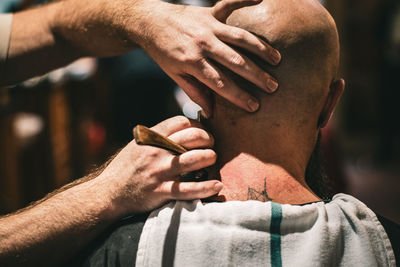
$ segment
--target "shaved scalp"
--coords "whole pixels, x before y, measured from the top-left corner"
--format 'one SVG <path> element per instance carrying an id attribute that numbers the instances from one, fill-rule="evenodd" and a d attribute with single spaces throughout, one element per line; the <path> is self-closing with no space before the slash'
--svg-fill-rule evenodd
<path id="1" fill-rule="evenodd" d="M 279 120 L 279 123 L 287 123 L 293 127 L 297 127 L 303 124 L 312 124 L 316 127 L 319 115 L 324 104 L 329 91 L 329 86 L 336 76 L 339 63 L 339 41 L 335 22 L 323 6 L 317 0 L 265 0 L 258 5 L 237 10 L 227 20 L 228 24 L 250 31 L 279 50 L 282 55 L 282 63 L 277 67 L 273 67 L 256 59 L 252 54 L 242 51 L 247 56 L 256 61 L 266 70 L 277 78 L 280 86 L 278 91 L 272 95 L 267 95 L 239 77 L 234 78 L 242 87 L 261 99 L 261 110 L 253 116 L 257 121 L 261 116 L 264 120 L 270 118 L 271 122 Z M 216 110 L 220 105 L 225 116 L 246 116 L 245 114 L 216 96 Z"/>

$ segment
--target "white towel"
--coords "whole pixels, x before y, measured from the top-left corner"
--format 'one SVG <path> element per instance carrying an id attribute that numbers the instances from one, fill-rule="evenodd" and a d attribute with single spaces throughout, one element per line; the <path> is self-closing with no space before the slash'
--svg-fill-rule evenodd
<path id="1" fill-rule="evenodd" d="M 388 267 L 395 266 L 395 258 L 389 239 L 374 213 L 360 201 L 348 195 L 338 193 L 330 203 L 319 202 L 303 206 L 285 205 L 269 202 L 264 203 L 256 201 L 216 203 L 205 204 L 199 200 L 191 202 L 173 202 L 153 212 L 145 223 L 138 247 L 136 266 L 274 266 L 325 266 L 381 266 Z"/>

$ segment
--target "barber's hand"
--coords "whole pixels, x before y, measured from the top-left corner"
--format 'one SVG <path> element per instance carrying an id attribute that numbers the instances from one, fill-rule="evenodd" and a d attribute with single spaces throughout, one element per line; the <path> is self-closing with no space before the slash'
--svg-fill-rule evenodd
<path id="1" fill-rule="evenodd" d="M 233 11 L 242 7 L 258 4 L 261 0 L 223 0 L 211 8 L 175 5 L 156 1 L 156 4 L 143 0 L 143 4 L 154 7 L 149 12 L 148 22 L 142 26 L 145 31 L 147 37 L 141 45 L 163 69 L 166 73 L 176 81 L 191 98 L 203 108 L 207 116 L 212 114 L 212 105 L 209 92 L 209 88 L 239 107 L 250 112 L 256 111 L 259 107 L 258 100 L 238 87 L 214 62 L 217 62 L 243 77 L 269 93 L 274 92 L 278 86 L 277 81 L 245 56 L 228 46 L 233 45 L 246 49 L 272 65 L 278 64 L 281 59 L 280 53 L 254 35 L 244 30 L 224 24 L 227 18 Z"/>
<path id="2" fill-rule="evenodd" d="M 171 200 L 189 200 L 206 198 L 216 194 L 222 189 L 222 183 L 216 180 L 201 182 L 179 182 L 179 175 L 185 173 L 197 170 L 213 165 L 217 159 L 214 151 L 210 149 L 213 145 L 213 137 L 204 130 L 198 122 L 179 116 L 167 120 L 157 125 L 152 129 L 186 148 L 191 150 L 179 156 L 174 155 L 166 150 L 149 146 L 138 146 L 135 141 L 130 142 L 113 160 L 98 178 L 98 182 L 102 183 L 109 188 L 114 209 L 121 216 L 149 211 Z"/>
<path id="3" fill-rule="evenodd" d="M 256 111 L 259 107 L 258 100 L 237 86 L 217 65 L 221 65 L 248 80 L 267 92 L 271 93 L 277 89 L 278 85 L 276 80 L 265 72 L 247 57 L 231 47 L 236 46 L 253 53 L 272 65 L 278 64 L 281 59 L 280 53 L 254 35 L 242 29 L 224 24 L 226 20 L 234 10 L 247 6 L 258 4 L 262 0 L 223 0 L 219 2 L 212 8 L 178 5 L 156 0 L 65 0 L 53 5 L 53 18 L 50 27 L 56 39 L 65 44 L 79 56 L 93 56 L 102 57 L 120 55 L 140 46 L 156 61 L 167 74 L 179 84 L 192 99 L 202 107 L 207 115 L 212 115 L 212 106 L 210 94 L 210 89 L 241 108 L 250 112 Z"/>

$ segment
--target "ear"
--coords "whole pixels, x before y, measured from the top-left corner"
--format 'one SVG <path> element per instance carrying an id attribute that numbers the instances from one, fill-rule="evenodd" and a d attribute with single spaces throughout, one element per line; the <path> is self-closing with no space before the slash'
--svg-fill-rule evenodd
<path id="1" fill-rule="evenodd" d="M 339 79 L 332 82 L 330 86 L 330 91 L 328 95 L 328 97 L 321 114 L 320 115 L 318 128 L 324 128 L 328 123 L 330 119 L 333 114 L 335 108 L 340 99 L 340 98 L 344 91 L 345 87 L 345 82 L 343 79 Z"/>

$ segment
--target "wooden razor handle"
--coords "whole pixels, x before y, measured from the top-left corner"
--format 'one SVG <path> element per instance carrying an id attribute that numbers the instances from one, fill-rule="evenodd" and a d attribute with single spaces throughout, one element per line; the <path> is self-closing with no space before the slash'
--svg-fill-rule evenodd
<path id="1" fill-rule="evenodd" d="M 168 150 L 178 155 L 180 155 L 188 151 L 184 147 L 161 135 L 153 131 L 146 127 L 141 125 L 137 125 L 133 130 L 133 133 L 136 143 L 140 145 L 148 145 L 157 147 Z M 207 180 L 208 174 L 206 170 L 202 169 L 202 170 L 187 173 L 180 175 L 180 181 L 184 182 L 185 181 L 189 182 L 190 181 L 198 181 Z"/>
<path id="2" fill-rule="evenodd" d="M 178 155 L 179 155 L 184 153 L 188 151 L 182 146 L 163 136 L 157 133 L 142 125 L 138 125 L 133 129 L 133 133 L 136 143 L 140 145 L 146 145 L 155 146 L 164 149 L 168 150 Z"/>

